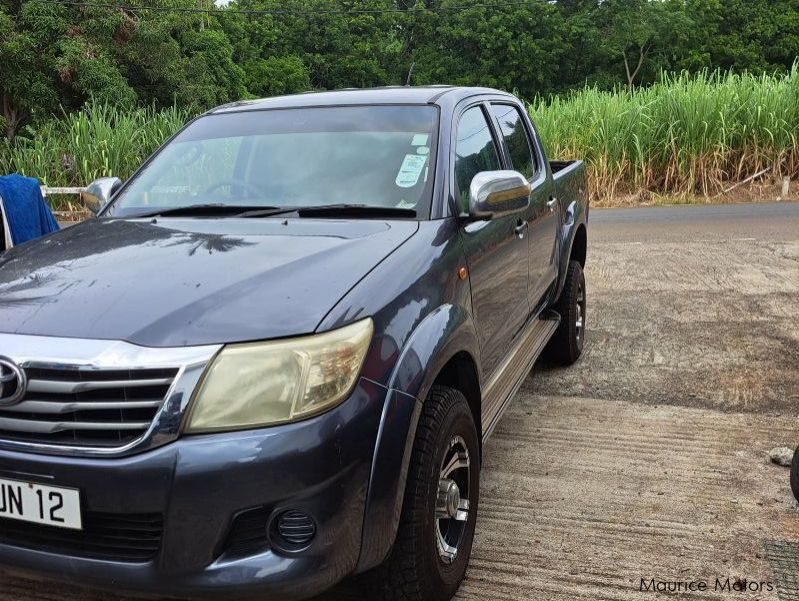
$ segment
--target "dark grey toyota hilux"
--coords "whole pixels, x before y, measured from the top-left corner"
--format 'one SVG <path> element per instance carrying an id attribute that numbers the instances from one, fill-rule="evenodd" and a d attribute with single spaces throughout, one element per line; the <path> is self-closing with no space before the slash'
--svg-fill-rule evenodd
<path id="1" fill-rule="evenodd" d="M 436 601 L 452 597 L 467 570 L 477 516 L 482 446 L 541 352 L 562 365 L 578 360 L 585 338 L 587 216 L 582 162 L 549 162 L 521 101 L 490 89 L 426 87 L 316 93 L 225 105 L 194 120 L 156 152 L 127 182 L 105 178 L 87 190 L 98 217 L 0 255 L 0 568 L 60 580 L 157 595 L 196 596 L 253 594 L 265 599 L 306 599 L 353 575 L 373 599 Z"/>

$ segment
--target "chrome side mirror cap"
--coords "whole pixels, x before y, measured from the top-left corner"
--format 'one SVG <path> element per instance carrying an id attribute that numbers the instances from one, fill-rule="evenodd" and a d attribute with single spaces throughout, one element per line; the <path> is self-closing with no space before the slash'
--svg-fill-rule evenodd
<path id="1" fill-rule="evenodd" d="M 507 170 L 481 172 L 474 176 L 470 186 L 469 205 L 469 217 L 476 219 L 489 219 L 523 211 L 529 207 L 532 187 L 528 180 L 519 172 Z"/>
<path id="2" fill-rule="evenodd" d="M 117 177 L 103 177 L 96 180 L 89 184 L 81 194 L 82 199 L 87 208 L 96 214 L 106 206 L 111 199 L 113 195 L 122 185 L 122 180 Z"/>

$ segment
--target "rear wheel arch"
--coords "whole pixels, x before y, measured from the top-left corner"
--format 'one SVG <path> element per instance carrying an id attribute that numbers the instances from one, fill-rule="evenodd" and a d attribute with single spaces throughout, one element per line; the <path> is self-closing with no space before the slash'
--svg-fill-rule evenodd
<path id="1" fill-rule="evenodd" d="M 584 224 L 580 224 L 576 230 L 572 244 L 570 255 L 570 260 L 578 261 L 583 268 L 585 267 L 587 256 L 587 231 Z"/>

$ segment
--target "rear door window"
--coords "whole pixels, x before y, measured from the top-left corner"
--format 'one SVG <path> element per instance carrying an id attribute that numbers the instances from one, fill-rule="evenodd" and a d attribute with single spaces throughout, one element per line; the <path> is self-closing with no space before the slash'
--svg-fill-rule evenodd
<path id="1" fill-rule="evenodd" d="M 510 156 L 513 169 L 523 174 L 530 181 L 538 171 L 538 167 L 529 137 L 520 112 L 516 106 L 505 104 L 491 104 L 493 114 L 499 123 L 502 135 Z"/>

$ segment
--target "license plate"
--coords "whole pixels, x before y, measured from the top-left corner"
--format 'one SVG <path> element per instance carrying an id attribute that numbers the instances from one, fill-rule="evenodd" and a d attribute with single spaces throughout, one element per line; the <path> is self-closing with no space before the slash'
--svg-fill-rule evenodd
<path id="1" fill-rule="evenodd" d="M 6 518 L 71 529 L 81 530 L 82 526 L 79 491 L 75 489 L 49 486 L 13 480 L 0 479 L 0 518 Z"/>

